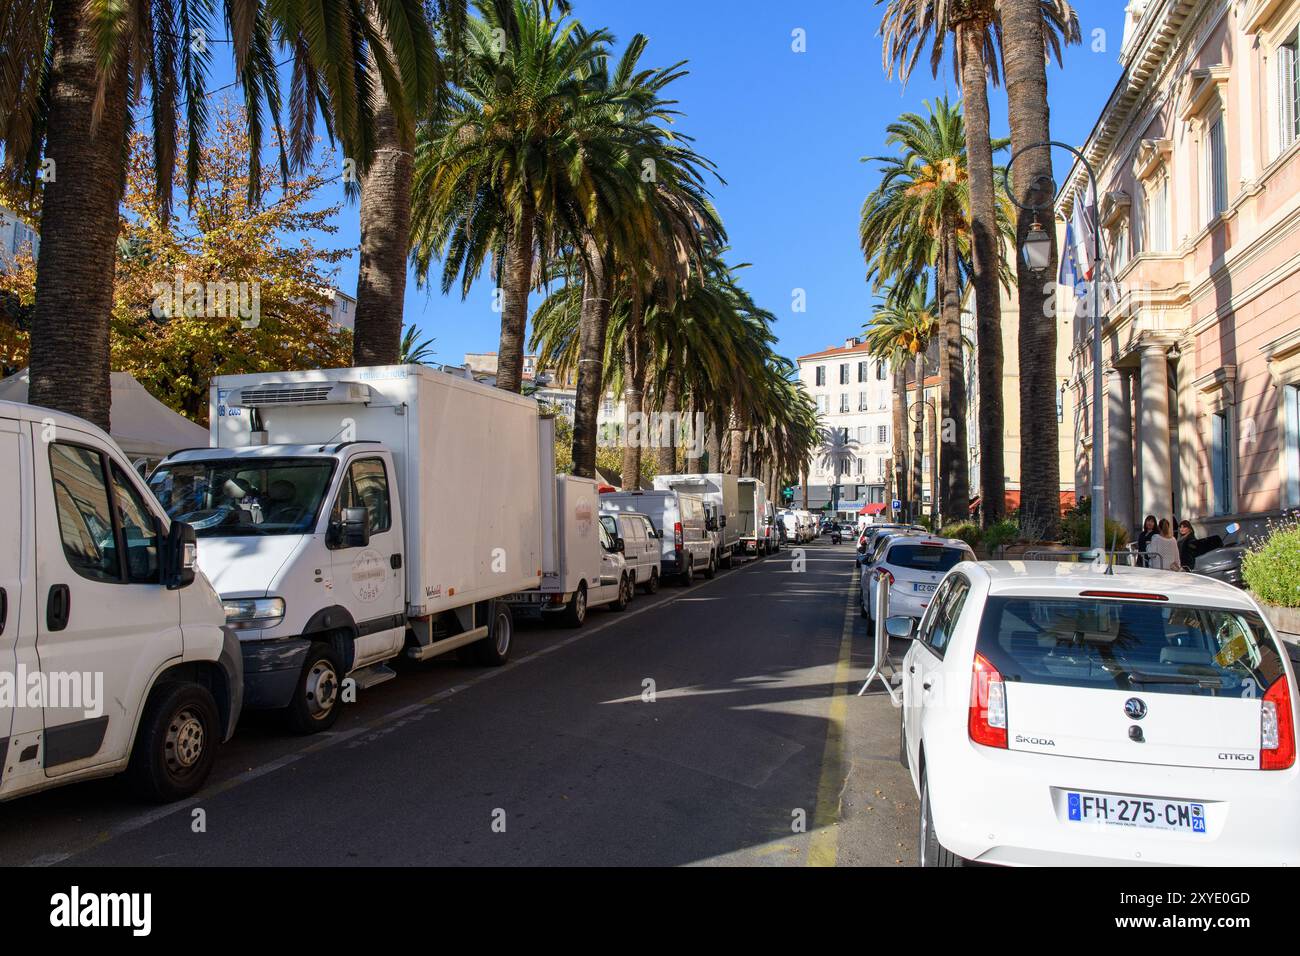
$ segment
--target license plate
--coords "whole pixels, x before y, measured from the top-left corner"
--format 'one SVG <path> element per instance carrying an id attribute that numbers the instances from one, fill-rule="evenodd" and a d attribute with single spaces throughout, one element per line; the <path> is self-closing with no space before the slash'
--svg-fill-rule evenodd
<path id="1" fill-rule="evenodd" d="M 937 586 L 936 584 L 919 583 L 914 582 L 914 591 L 921 593 L 932 593 L 936 590 Z"/>
<path id="2" fill-rule="evenodd" d="M 1066 792 L 1069 821 L 1139 829 L 1150 829 L 1200 834 L 1206 833 L 1205 804 L 1188 801 L 1177 801 L 1085 792 Z"/>

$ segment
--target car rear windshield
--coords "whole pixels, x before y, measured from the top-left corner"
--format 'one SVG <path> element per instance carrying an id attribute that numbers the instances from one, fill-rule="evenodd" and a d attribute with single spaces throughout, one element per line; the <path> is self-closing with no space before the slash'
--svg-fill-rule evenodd
<path id="1" fill-rule="evenodd" d="M 954 547 L 936 544 L 896 544 L 889 550 L 885 563 L 901 568 L 933 572 L 946 572 L 970 555 L 964 550 Z"/>
<path id="2" fill-rule="evenodd" d="M 1030 683 L 1211 696 L 1249 697 L 1261 695 L 1284 671 L 1280 652 L 1257 613 L 1150 602 L 1081 598 L 995 597 L 988 600 L 978 639 L 979 652 L 1008 680 Z"/>

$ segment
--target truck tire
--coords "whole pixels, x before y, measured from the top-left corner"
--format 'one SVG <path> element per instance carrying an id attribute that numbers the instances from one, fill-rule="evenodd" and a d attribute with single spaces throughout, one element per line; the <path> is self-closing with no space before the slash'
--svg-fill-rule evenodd
<path id="1" fill-rule="evenodd" d="M 565 626 L 574 628 L 581 627 L 585 620 L 587 612 L 587 593 L 585 583 L 580 583 L 578 588 L 561 614 L 560 619 Z"/>
<path id="2" fill-rule="evenodd" d="M 513 618 L 510 605 L 503 601 L 494 601 L 489 609 L 489 633 L 487 637 L 471 645 L 473 660 L 482 666 L 501 666 L 507 663 L 513 640 Z"/>
<path id="3" fill-rule="evenodd" d="M 923 867 L 961 867 L 965 865 L 965 860 L 942 847 L 935 832 L 930 802 L 927 776 L 923 767 L 920 779 L 920 820 L 918 850 L 918 864 Z"/>
<path id="4" fill-rule="evenodd" d="M 726 550 L 721 562 L 722 568 L 731 569 L 734 567 L 734 548 Z"/>
<path id="5" fill-rule="evenodd" d="M 649 575 L 648 579 L 643 586 L 644 593 L 652 595 L 658 592 L 660 585 L 659 573 L 658 568 L 652 568 Z"/>
<path id="6" fill-rule="evenodd" d="M 343 677 L 343 667 L 337 653 L 330 644 L 315 641 L 309 649 L 299 680 L 290 703 L 283 711 L 285 723 L 292 732 L 302 735 L 317 733 L 331 728 L 340 713 L 340 694 Z"/>
<path id="7" fill-rule="evenodd" d="M 682 587 L 690 587 L 694 582 L 694 573 L 693 556 L 688 552 L 685 556 L 686 565 L 684 570 L 679 576 L 679 582 Z"/>
<path id="8" fill-rule="evenodd" d="M 634 587 L 629 576 L 624 575 L 620 580 L 617 598 L 609 606 L 612 611 L 622 611 L 626 609 L 632 598 Z"/>
<path id="9" fill-rule="evenodd" d="M 709 562 L 704 573 L 705 579 L 712 579 L 715 577 L 717 570 L 717 560 L 715 552 L 711 552 L 710 555 Z"/>
<path id="10" fill-rule="evenodd" d="M 190 683 L 168 683 L 155 687 L 150 695 L 136 735 L 126 774 L 132 787 L 142 798 L 161 803 L 170 802 L 193 795 L 201 788 L 210 773 L 222 736 L 217 706 L 210 691 L 202 686 Z"/>

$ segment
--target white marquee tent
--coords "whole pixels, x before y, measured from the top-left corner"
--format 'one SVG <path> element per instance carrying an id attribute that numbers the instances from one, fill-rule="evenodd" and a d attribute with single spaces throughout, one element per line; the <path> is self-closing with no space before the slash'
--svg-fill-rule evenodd
<path id="1" fill-rule="evenodd" d="M 209 444 L 208 431 L 175 412 L 154 398 L 133 376 L 125 372 L 111 372 L 111 436 L 131 460 L 141 457 L 156 459 L 182 448 L 205 447 Z M 27 402 L 29 374 L 26 368 L 0 382 L 0 401 Z"/>

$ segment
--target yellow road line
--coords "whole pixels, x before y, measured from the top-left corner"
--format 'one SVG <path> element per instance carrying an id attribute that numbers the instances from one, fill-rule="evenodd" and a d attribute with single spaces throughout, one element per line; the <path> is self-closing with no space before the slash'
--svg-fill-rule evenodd
<path id="1" fill-rule="evenodd" d="M 855 608 L 854 591 L 851 585 L 847 598 L 839 652 L 833 681 L 834 685 L 829 709 L 827 731 L 807 862 L 809 866 L 835 866 L 838 846 L 838 831 L 844 762 L 843 739 L 848 697 L 849 672 L 851 663 Z M 856 573 L 850 575 L 850 585 L 856 584 Z"/>

